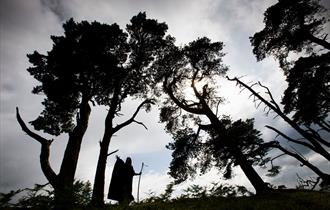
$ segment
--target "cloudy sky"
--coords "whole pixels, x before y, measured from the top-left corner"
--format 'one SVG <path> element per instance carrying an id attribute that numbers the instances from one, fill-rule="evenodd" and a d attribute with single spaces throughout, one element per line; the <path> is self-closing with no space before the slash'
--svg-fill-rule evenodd
<path id="1" fill-rule="evenodd" d="M 29 66 L 26 54 L 36 50 L 45 54 L 52 46 L 50 35 L 63 35 L 62 23 L 72 16 L 76 21 L 87 20 L 111 24 L 117 22 L 123 29 L 132 16 L 141 11 L 146 11 L 148 17 L 167 23 L 169 27 L 168 33 L 176 37 L 177 45 L 182 45 L 202 36 L 206 36 L 215 41 L 224 41 L 226 55 L 224 61 L 230 67 L 229 76 L 244 76 L 244 82 L 261 81 L 271 89 L 276 99 L 280 101 L 281 95 L 286 86 L 282 72 L 278 68 L 277 63 L 271 58 L 258 63 L 252 53 L 252 49 L 249 42 L 249 37 L 263 28 L 263 12 L 276 0 L 233 0 L 229 1 L 221 0 L 170 0 L 166 1 L 156 0 L 96 0 L 92 1 L 82 0 L 0 0 L 0 7 L 0 109 L 0 192 L 6 192 L 12 189 L 31 187 L 36 183 L 47 183 L 40 169 L 39 159 L 40 145 L 21 131 L 15 117 L 15 107 L 19 106 L 23 119 L 27 122 L 35 119 L 42 110 L 41 102 L 44 97 L 31 94 L 31 90 L 37 83 L 26 70 Z M 158 123 L 158 110 L 155 106 L 152 112 L 147 114 L 142 112 L 138 115 L 138 119 L 146 124 L 148 130 L 138 125 L 132 125 L 122 130 L 112 141 L 109 150 L 119 149 L 118 155 L 124 158 L 128 155 L 132 157 L 135 170 L 139 172 L 142 162 L 149 166 L 145 168 L 142 178 L 140 196 L 144 197 L 150 192 L 161 193 L 171 180 L 167 173 L 169 164 L 171 160 L 171 152 L 164 148 L 171 140 L 171 136 L 164 132 L 163 125 Z M 272 140 L 275 135 L 270 131 L 263 128 L 266 124 L 274 126 L 287 133 L 293 133 L 285 123 L 271 115 L 266 116 L 262 108 L 256 109 L 247 92 L 242 91 L 232 83 L 223 80 L 218 82 L 220 94 L 228 98 L 220 110 L 224 114 L 230 115 L 235 119 L 256 117 L 256 127 L 261 130 L 266 141 Z M 79 179 L 93 181 L 96 166 L 99 147 L 98 142 L 102 137 L 104 120 L 106 112 L 104 107 L 93 107 L 90 123 L 82 145 L 76 176 Z M 303 176 L 314 176 L 308 169 L 299 167 L 299 163 L 288 157 L 283 157 L 276 162 L 283 166 L 283 172 L 278 176 L 272 179 L 264 176 L 264 171 L 258 170 L 266 181 L 277 185 L 283 184 L 294 187 L 296 183 L 296 172 Z M 52 146 L 51 155 L 51 163 L 54 170 L 58 171 L 68 136 L 63 135 L 56 139 Z M 214 181 L 223 181 L 215 169 L 207 174 L 176 187 L 176 193 L 180 193 L 181 189 L 192 183 L 206 185 Z M 308 159 L 318 165 L 326 172 L 330 173 L 330 167 L 326 161 L 316 155 L 307 154 Z M 252 190 L 252 186 L 238 168 L 236 175 L 230 183 L 244 185 Z M 138 102 L 128 101 L 123 107 L 124 118 L 117 121 L 123 120 L 133 112 Z M 115 159 L 112 155 L 108 160 L 106 175 L 106 187 L 107 189 Z M 136 188 L 136 182 L 133 187 L 135 192 Z"/>

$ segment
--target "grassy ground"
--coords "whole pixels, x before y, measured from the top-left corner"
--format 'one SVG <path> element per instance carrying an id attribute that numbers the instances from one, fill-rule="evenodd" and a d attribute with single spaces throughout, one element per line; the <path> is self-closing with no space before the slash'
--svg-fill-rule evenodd
<path id="1" fill-rule="evenodd" d="M 180 199 L 172 202 L 164 203 L 161 202 L 155 203 L 138 204 L 128 207 L 116 207 L 106 208 L 109 209 L 120 210 L 125 209 L 140 210 L 144 209 L 149 210 L 210 210 L 234 210 L 241 210 L 245 209 L 250 210 L 330 210 L 330 193 L 310 192 L 278 192 L 270 194 L 249 197 L 227 198 L 210 198 L 188 199 Z"/>
<path id="2" fill-rule="evenodd" d="M 222 197 L 188 198 L 183 198 L 168 202 L 164 202 L 142 203 L 129 206 L 123 206 L 113 205 L 102 208 L 94 208 L 74 209 L 77 210 L 330 210 L 330 193 L 315 192 L 307 191 L 288 190 L 288 191 L 269 193 L 269 194 L 247 197 L 238 197 L 226 198 Z M 0 208 L 2 210 L 19 210 L 14 208 Z M 30 210 L 38 210 L 34 208 Z"/>

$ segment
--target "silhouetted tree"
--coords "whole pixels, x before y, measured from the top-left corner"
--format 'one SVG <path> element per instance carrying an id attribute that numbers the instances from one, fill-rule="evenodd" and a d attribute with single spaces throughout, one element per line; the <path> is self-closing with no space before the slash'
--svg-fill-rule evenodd
<path id="1" fill-rule="evenodd" d="M 228 117 L 224 116 L 219 120 L 226 129 L 226 137 L 219 137 L 219 133 L 210 126 L 199 125 L 199 129 L 195 133 L 192 128 L 184 128 L 175 132 L 174 137 L 174 142 L 170 143 L 167 148 L 173 151 L 172 155 L 173 159 L 171 162 L 169 174 L 179 183 L 186 180 L 189 176 L 193 176 L 199 172 L 204 173 L 214 166 L 223 171 L 223 177 L 227 179 L 232 178 L 232 168 L 240 164 L 236 159 L 235 156 L 224 142 L 224 141 L 228 141 L 237 146 L 238 150 L 242 151 L 249 164 L 263 166 L 265 165 L 265 157 L 269 148 L 260 146 L 263 142 L 260 137 L 260 132 L 253 128 L 253 120 L 249 119 L 245 121 L 239 120 L 234 122 Z M 204 131 L 204 135 L 200 133 Z"/>
<path id="2" fill-rule="evenodd" d="M 33 94 L 43 94 L 46 96 L 43 102 L 44 109 L 39 117 L 31 123 L 36 130 L 41 130 L 49 134 L 57 136 L 62 133 L 66 133 L 69 137 L 59 173 L 54 172 L 49 162 L 50 146 L 53 140 L 49 140 L 31 131 L 25 124 L 21 118 L 17 108 L 17 118 L 23 130 L 31 137 L 41 143 L 41 148 L 40 161 L 42 170 L 50 184 L 54 187 L 55 193 L 55 209 L 71 209 L 73 202 L 73 183 L 82 139 L 86 130 L 88 125 L 88 121 L 91 110 L 89 103 L 104 105 L 108 105 L 109 101 L 109 97 L 113 92 L 115 83 L 122 73 L 119 66 L 123 65 L 126 60 L 128 44 L 126 42 L 127 35 L 115 24 L 110 25 L 97 23 L 98 22 L 89 23 L 85 21 L 77 23 L 71 19 L 63 25 L 64 31 L 64 36 L 51 36 L 53 43 L 53 48 L 45 56 L 37 52 L 28 55 L 30 63 L 34 66 L 27 69 L 31 75 L 41 83 L 32 90 Z"/>
<path id="3" fill-rule="evenodd" d="M 271 129 L 291 143 L 301 145 L 319 154 L 330 161 L 330 154 L 328 150 L 330 143 L 324 136 L 329 134 L 330 130 L 330 125 L 328 120 L 330 108 L 329 95 L 330 97 L 330 44 L 327 40 L 327 36 L 325 26 L 329 21 L 328 12 L 321 4 L 319 0 L 279 0 L 277 3 L 268 8 L 264 14 L 264 21 L 265 25 L 264 29 L 256 33 L 250 39 L 253 48 L 253 52 L 256 56 L 258 61 L 262 60 L 268 56 L 272 55 L 279 60 L 280 67 L 283 69 L 288 85 L 281 102 L 284 106 L 283 112 L 273 98 L 269 90 L 266 91 L 272 99 L 268 101 L 266 100 L 250 87 L 236 78 L 233 79 L 240 85 L 247 89 L 259 100 L 283 119 L 303 137 L 303 139 L 294 139 L 286 135 L 277 129 L 270 126 L 266 126 Z M 273 142 L 272 146 L 295 158 L 318 174 L 325 182 L 329 183 L 329 175 L 322 172 L 308 161 L 301 155 L 294 151 L 288 150 L 276 142 Z M 292 119 L 285 114 L 293 114 Z"/>
<path id="4" fill-rule="evenodd" d="M 102 206 L 104 203 L 104 187 L 106 163 L 108 155 L 108 150 L 111 139 L 113 135 L 126 126 L 130 125 L 132 123 L 137 123 L 145 127 L 144 123 L 134 120 L 142 107 L 150 111 L 150 105 L 154 103 L 154 101 L 151 97 L 157 96 L 159 93 L 155 87 L 156 83 L 155 77 L 157 76 L 157 70 L 150 68 L 151 65 L 161 53 L 166 42 L 172 38 L 168 37 L 164 37 L 168 26 L 164 23 L 158 23 L 157 20 L 151 19 L 147 19 L 145 13 L 140 13 L 131 19 L 131 23 L 127 25 L 126 29 L 128 33 L 126 42 L 128 43 L 128 50 L 125 65 L 120 65 L 120 71 L 124 73 L 116 80 L 111 97 L 108 104 L 109 108 L 105 123 L 105 129 L 103 137 L 100 143 L 100 150 L 95 178 L 94 183 L 92 200 L 93 206 Z M 143 98 L 144 100 L 136 109 L 136 110 L 129 119 L 119 124 L 115 125 L 114 120 L 120 116 L 121 107 L 125 100 L 125 99 L 130 96 L 137 98 Z"/>
<path id="5" fill-rule="evenodd" d="M 323 184 L 327 185 L 330 184 L 330 174 L 326 173 L 313 164 L 295 149 L 295 146 L 299 145 L 305 148 L 322 156 L 330 162 L 330 152 L 325 148 L 330 147 L 330 142 L 321 135 L 314 129 L 310 127 L 301 126 L 284 113 L 276 102 L 273 96 L 268 88 L 260 83 L 256 83 L 249 86 L 236 77 L 231 79 L 228 76 L 227 79 L 231 81 L 235 81 L 240 87 L 246 89 L 251 93 L 254 98 L 254 102 L 256 103 L 258 108 L 262 103 L 264 104 L 268 114 L 272 110 L 276 115 L 280 117 L 301 135 L 304 138 L 293 138 L 285 134 L 279 130 L 271 126 L 266 125 L 266 127 L 276 132 L 281 137 L 286 140 L 286 144 L 290 143 L 291 149 L 288 148 L 280 142 L 276 140 L 263 143 L 260 147 L 276 148 L 285 154 L 290 156 L 296 159 L 300 162 L 302 166 L 306 166 L 314 172 L 323 180 Z M 264 92 L 269 96 L 269 100 L 262 96 L 252 87 L 258 85 L 267 91 Z"/>
<path id="6" fill-rule="evenodd" d="M 289 87 L 285 90 L 282 102 L 284 106 L 284 114 L 293 113 L 293 118 L 296 122 L 308 125 L 315 123 L 321 127 L 330 131 L 330 124 L 325 120 L 329 116 L 330 106 L 329 98 L 330 94 L 329 82 L 330 84 L 330 44 L 327 40 L 327 35 L 325 30 L 325 24 L 329 22 L 329 12 L 322 6 L 318 0 L 279 0 L 279 2 L 268 8 L 264 14 L 264 18 L 265 28 L 250 38 L 253 47 L 253 52 L 256 56 L 258 61 L 262 60 L 267 56 L 272 55 L 279 60 L 280 66 L 284 71 Z M 295 52 L 298 58 L 295 61 L 291 55 Z"/>
<path id="7" fill-rule="evenodd" d="M 158 68 L 161 73 L 159 79 L 163 79 L 163 87 L 164 91 L 168 97 L 161 110 L 161 122 L 165 122 L 167 131 L 173 134 L 175 142 L 170 144 L 169 148 L 174 150 L 170 174 L 180 181 L 185 180 L 190 174 L 194 174 L 200 165 L 203 172 L 214 163 L 217 166 L 226 168 L 225 176 L 229 177 L 232 166 L 239 165 L 258 193 L 267 191 L 268 187 L 254 169 L 251 165 L 258 163 L 262 156 L 266 154 L 266 150 L 259 150 L 259 154 L 252 155 L 256 146 L 255 141 L 260 143 L 259 132 L 253 129 L 253 120 L 244 121 L 240 120 L 233 122 L 227 117 L 218 117 L 218 106 L 223 100 L 221 97 L 217 96 L 215 83 L 217 78 L 224 75 L 228 69 L 222 62 L 222 58 L 225 54 L 222 52 L 223 42 L 212 42 L 207 38 L 203 37 L 196 40 L 183 47 L 177 47 L 173 44 L 168 45 L 161 59 L 155 63 L 155 68 Z M 195 159 L 199 160 L 199 164 L 191 165 L 190 159 Z M 198 127 L 197 131 L 193 130 L 194 125 Z"/>

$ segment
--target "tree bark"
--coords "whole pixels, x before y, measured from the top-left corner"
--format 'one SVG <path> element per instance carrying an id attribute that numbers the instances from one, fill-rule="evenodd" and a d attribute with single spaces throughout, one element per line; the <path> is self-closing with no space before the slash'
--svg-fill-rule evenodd
<path id="1" fill-rule="evenodd" d="M 61 166 L 60 171 L 58 175 L 58 182 L 55 188 L 55 209 L 72 209 L 73 205 L 73 184 L 79 156 L 81 145 L 82 140 L 88 126 L 88 122 L 91 110 L 91 109 L 88 103 L 89 100 L 87 98 L 83 98 L 80 106 L 79 119 L 77 120 L 77 124 L 73 131 L 69 135 L 69 139 L 65 151 Z"/>
<path id="2" fill-rule="evenodd" d="M 100 151 L 98 159 L 97 167 L 95 176 L 94 181 L 93 191 L 92 198 L 92 205 L 96 207 L 100 207 L 104 205 L 104 195 L 105 179 L 106 161 L 107 163 L 108 150 L 113 133 L 111 132 L 112 128 L 106 128 L 105 131 L 102 141 L 101 143 L 100 141 Z"/>
<path id="3" fill-rule="evenodd" d="M 118 84 L 114 91 L 111 101 L 109 110 L 105 120 L 105 129 L 103 137 L 101 142 L 100 143 L 100 151 L 95 175 L 93 188 L 92 199 L 91 204 L 96 207 L 100 207 L 104 205 L 104 193 L 105 173 L 106 165 L 108 149 L 110 144 L 111 138 L 114 133 L 113 130 L 113 119 L 115 116 L 119 100 L 120 92 L 120 85 Z"/>
<path id="4" fill-rule="evenodd" d="M 57 176 L 50 166 L 49 160 L 50 150 L 50 146 L 53 140 L 48 140 L 42 137 L 28 129 L 24 122 L 21 118 L 19 114 L 18 108 L 16 108 L 17 115 L 17 119 L 23 131 L 27 133 L 31 137 L 37 141 L 40 142 L 41 146 L 40 160 L 41 168 L 43 172 L 50 184 L 54 187 L 55 195 L 55 209 L 60 210 L 73 209 L 73 187 L 74 177 L 77 165 L 82 139 L 88 125 L 88 121 L 91 110 L 88 103 L 88 99 L 83 99 L 80 106 L 80 115 L 77 124 L 72 133 L 69 134 L 69 139 L 66 148 L 64 156 L 62 162 L 60 171 Z"/>
<path id="5" fill-rule="evenodd" d="M 18 107 L 16 107 L 16 117 L 23 131 L 41 144 L 41 151 L 39 159 L 40 161 L 41 168 L 46 178 L 53 187 L 57 184 L 57 176 L 50 165 L 49 159 L 50 153 L 50 146 L 52 142 L 52 140 L 48 140 L 31 131 L 26 125 L 25 123 L 20 116 Z"/>
<path id="6" fill-rule="evenodd" d="M 240 167 L 248 179 L 255 189 L 257 194 L 268 192 L 270 189 L 248 161 L 244 154 L 240 150 L 237 146 L 228 141 L 226 141 L 222 140 L 223 144 L 227 146 L 232 156 L 234 157 L 235 161 Z M 208 107 L 206 111 L 206 115 L 209 119 L 210 120 L 213 127 L 217 132 L 220 138 L 220 140 L 222 139 L 226 139 L 226 130 L 217 117 Z"/>

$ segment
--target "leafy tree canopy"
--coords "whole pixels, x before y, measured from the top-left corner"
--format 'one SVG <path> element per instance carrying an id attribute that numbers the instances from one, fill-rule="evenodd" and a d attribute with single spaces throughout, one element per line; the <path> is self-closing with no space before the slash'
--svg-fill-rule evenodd
<path id="1" fill-rule="evenodd" d="M 318 123 L 327 117 L 330 109 L 329 102 L 330 89 L 329 88 L 329 68 L 330 64 L 329 56 L 330 44 L 327 40 L 327 36 L 325 26 L 329 21 L 328 17 L 329 13 L 320 3 L 318 0 L 279 0 L 279 2 L 268 8 L 264 14 L 264 20 L 265 26 L 263 30 L 254 34 L 250 39 L 255 54 L 258 61 L 262 60 L 267 56 L 272 55 L 279 60 L 280 66 L 284 71 L 288 83 L 288 87 L 284 93 L 283 102 L 285 114 L 293 112 L 295 121 L 305 124 Z M 296 53 L 296 56 L 291 56 L 291 53 Z"/>
<path id="2" fill-rule="evenodd" d="M 260 136 L 260 132 L 253 128 L 253 120 L 249 119 L 245 121 L 239 120 L 233 122 L 229 117 L 224 117 L 221 121 L 226 127 L 228 134 L 228 139 L 220 139 L 217 132 L 212 129 L 208 130 L 204 135 L 195 132 L 190 128 L 183 128 L 174 134 L 174 141 L 167 146 L 168 149 L 173 150 L 172 156 L 173 158 L 170 166 L 170 170 L 169 174 L 175 179 L 177 184 L 184 181 L 189 177 L 193 177 L 199 172 L 203 173 L 207 172 L 210 168 L 215 167 L 224 172 L 223 177 L 227 179 L 232 178 L 232 167 L 237 166 L 238 164 L 234 156 L 223 143 L 223 141 L 230 141 L 238 146 L 251 164 L 263 166 L 265 163 L 264 157 L 267 153 L 268 149 L 265 148 L 261 149 L 257 146 L 263 142 Z"/>
<path id="3" fill-rule="evenodd" d="M 224 177 L 230 178 L 232 174 L 232 166 L 239 165 L 237 158 L 232 152 L 234 147 L 241 151 L 246 157 L 249 164 L 264 164 L 263 159 L 267 152 L 267 149 L 257 149 L 262 141 L 260 137 L 260 132 L 253 129 L 253 119 L 232 121 L 228 116 L 218 116 L 218 106 L 224 99 L 218 95 L 217 83 L 219 78 L 225 74 L 228 69 L 222 62 L 223 52 L 223 42 L 213 42 L 209 39 L 204 37 L 196 40 L 183 47 L 177 47 L 173 44 L 168 46 L 162 58 L 156 62 L 155 66 L 162 73 L 163 87 L 168 97 L 161 108 L 160 121 L 165 123 L 167 131 L 173 135 L 174 141 L 166 147 L 173 150 L 172 157 L 169 174 L 174 177 L 177 183 L 184 181 L 190 176 L 194 176 L 198 172 L 204 173 L 209 169 L 214 166 L 220 169 L 225 169 Z"/>
<path id="4" fill-rule="evenodd" d="M 63 36 L 52 36 L 53 48 L 45 56 L 37 52 L 28 55 L 30 63 L 34 65 L 28 69 L 31 75 L 42 83 L 35 87 L 32 92 L 36 94 L 43 93 L 46 97 L 43 103 L 45 108 L 41 114 L 36 120 L 32 121 L 32 125 L 38 130 L 42 130 L 53 135 L 58 135 L 63 132 L 70 132 L 74 126 L 73 120 L 82 99 L 86 101 L 94 100 L 99 104 L 107 104 L 107 98 L 113 89 L 112 86 L 121 73 L 119 66 L 123 65 L 127 58 L 128 46 L 126 42 L 127 36 L 116 24 L 111 25 L 101 24 L 97 22 L 89 23 L 85 21 L 77 23 L 70 19 L 63 26 L 65 32 Z"/>
<path id="5" fill-rule="evenodd" d="M 299 122 L 304 122 L 308 124 L 315 122 L 320 123 L 329 115 L 330 107 L 330 88 L 329 84 L 330 80 L 330 52 L 319 55 L 314 55 L 307 57 L 300 57 L 295 63 L 287 77 L 288 87 L 285 91 L 281 102 L 284 104 L 284 112 L 288 113 L 293 110 L 297 110 L 292 117 Z"/>
<path id="6" fill-rule="evenodd" d="M 279 0 L 279 2 L 268 8 L 264 14 L 264 18 L 265 28 L 259 32 L 255 33 L 253 37 L 249 37 L 253 46 L 253 52 L 256 56 L 258 60 L 262 60 L 267 56 L 272 55 L 284 62 L 284 60 L 290 51 L 296 52 L 300 52 L 303 50 L 311 50 L 310 45 L 312 43 L 316 40 L 318 36 L 324 36 L 324 24 L 328 21 L 325 17 L 326 11 L 324 7 L 320 5 L 318 0 Z"/>
<path id="7" fill-rule="evenodd" d="M 74 118 L 81 103 L 90 101 L 94 104 L 103 105 L 110 105 L 111 97 L 120 93 L 119 101 L 122 102 L 128 95 L 141 96 L 146 95 L 154 82 L 155 73 L 148 68 L 150 64 L 159 53 L 160 46 L 165 45 L 165 39 L 163 39 L 167 29 L 167 25 L 152 19 L 147 19 L 145 13 L 140 13 L 131 19 L 131 23 L 127 25 L 127 34 L 116 24 L 109 25 L 96 22 L 91 23 L 84 21 L 76 23 L 72 18 L 63 25 L 64 31 L 64 36 L 51 36 L 53 43 L 53 48 L 45 55 L 35 52 L 28 55 L 29 61 L 33 66 L 28 69 L 31 75 L 42 84 L 35 87 L 32 92 L 36 94 L 44 94 L 46 97 L 43 103 L 44 109 L 39 117 L 30 123 L 38 130 L 42 130 L 53 135 L 58 135 L 63 132 L 70 132 L 74 127 Z"/>

